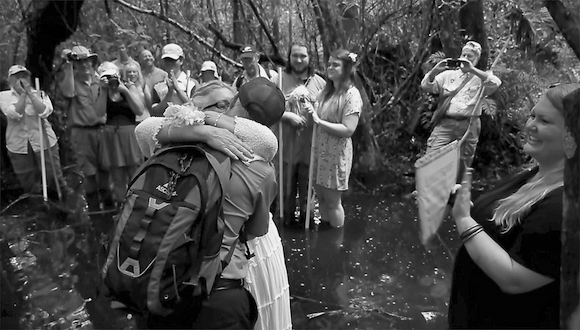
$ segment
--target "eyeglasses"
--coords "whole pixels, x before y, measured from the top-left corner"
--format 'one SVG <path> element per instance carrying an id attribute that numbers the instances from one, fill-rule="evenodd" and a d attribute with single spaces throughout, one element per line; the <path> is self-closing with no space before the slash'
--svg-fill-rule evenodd
<path id="1" fill-rule="evenodd" d="M 558 86 L 562 84 L 563 83 L 558 83 L 560 82 L 556 83 L 555 83 L 548 86 L 548 89 L 550 89 Z"/>

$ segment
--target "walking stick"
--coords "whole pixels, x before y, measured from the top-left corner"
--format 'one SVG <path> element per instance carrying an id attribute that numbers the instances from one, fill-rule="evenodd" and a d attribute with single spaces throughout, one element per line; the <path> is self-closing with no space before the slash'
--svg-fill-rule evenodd
<path id="1" fill-rule="evenodd" d="M 283 126 L 282 121 L 278 121 L 279 133 L 279 139 L 278 137 L 279 145 L 278 151 L 279 165 L 279 215 L 281 219 L 283 219 L 284 213 L 283 180 Z M 278 84 L 281 91 L 282 89 L 282 68 L 278 66 Z"/>
<path id="2" fill-rule="evenodd" d="M 40 146 L 41 166 L 42 188 L 42 190 L 44 201 L 48 201 L 47 187 L 46 168 L 44 149 L 44 138 L 42 134 L 41 133 L 39 137 L 40 139 Z M 39 79 L 35 77 L 35 87 L 38 93 L 39 93 L 40 88 L 39 87 Z M 38 118 L 38 122 L 39 128 L 41 128 L 43 123 L 42 124 L 42 119 L 39 115 Z"/>
<path id="3" fill-rule="evenodd" d="M 316 138 L 316 125 L 317 124 L 313 123 L 313 129 L 311 143 L 310 161 L 309 166 L 308 187 L 307 208 L 306 212 L 305 229 L 309 229 L 311 209 L 312 189 L 313 191 L 312 184 L 312 179 L 314 167 L 314 157 L 315 145 L 314 145 Z"/>

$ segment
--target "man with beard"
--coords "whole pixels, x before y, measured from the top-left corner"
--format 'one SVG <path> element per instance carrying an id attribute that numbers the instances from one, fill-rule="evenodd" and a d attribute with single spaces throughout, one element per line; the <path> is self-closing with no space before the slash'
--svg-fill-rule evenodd
<path id="1" fill-rule="evenodd" d="M 310 158 L 310 148 L 312 141 L 313 122 L 311 116 L 306 112 L 305 101 L 314 104 L 320 91 L 325 87 L 326 83 L 324 79 L 315 73 L 313 68 L 310 64 L 310 57 L 307 47 L 301 44 L 295 44 L 290 47 L 286 68 L 282 73 L 282 86 L 279 86 L 286 97 L 286 110 L 281 119 L 283 137 L 279 136 L 279 126 L 271 127 L 279 139 L 283 138 L 283 147 L 281 151 L 283 159 L 283 173 L 284 223 L 290 226 L 298 225 L 303 226 L 306 215 L 308 188 L 308 177 Z M 296 201 L 297 193 L 299 202 L 300 214 L 299 220 L 295 220 Z M 301 88 L 305 93 L 297 93 Z M 277 160 L 274 164 L 280 164 Z"/>

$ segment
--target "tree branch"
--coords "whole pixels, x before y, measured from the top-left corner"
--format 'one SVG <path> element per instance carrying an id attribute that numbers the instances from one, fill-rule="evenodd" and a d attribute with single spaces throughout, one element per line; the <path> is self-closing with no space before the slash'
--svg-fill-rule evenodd
<path id="1" fill-rule="evenodd" d="M 124 0 L 113 0 L 114 2 L 119 4 L 131 10 L 147 15 L 155 17 L 177 28 L 190 36 L 198 42 L 216 54 L 223 60 L 229 63 L 234 66 L 238 67 L 242 67 L 241 64 L 226 56 L 220 51 L 210 44 L 210 43 L 194 32 L 175 20 L 162 14 L 156 12 L 152 10 L 144 9 L 136 6 L 129 3 Z"/>
<path id="2" fill-rule="evenodd" d="M 278 47 L 277 47 L 276 43 L 262 18 L 259 14 L 258 10 L 252 0 L 248 0 L 248 2 L 250 6 L 267 37 L 270 42 L 271 45 L 274 52 L 274 55 L 279 56 L 280 56 Z"/>

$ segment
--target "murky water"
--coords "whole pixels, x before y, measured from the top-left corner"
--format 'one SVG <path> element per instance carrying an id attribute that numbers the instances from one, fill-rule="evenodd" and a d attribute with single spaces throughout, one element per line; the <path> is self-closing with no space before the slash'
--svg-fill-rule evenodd
<path id="1" fill-rule="evenodd" d="M 344 228 L 317 231 L 279 227 L 284 245 L 292 298 L 293 325 L 297 329 L 396 329 L 423 328 L 438 329 L 447 327 L 446 316 L 451 277 L 452 257 L 458 246 L 451 222 L 446 220 L 429 251 L 419 241 L 419 229 L 414 202 L 382 192 L 378 194 L 355 192 L 343 199 L 347 220 Z M 22 273 L 14 272 L 14 262 L 8 265 L 3 262 L 2 327 L 36 328 L 43 322 L 53 322 L 53 328 L 66 328 L 68 324 L 57 325 L 80 308 L 90 317 L 84 319 L 86 328 L 107 329 L 129 329 L 135 326 L 133 320 L 127 320 L 125 315 L 111 310 L 107 302 L 98 292 L 98 251 L 101 237 L 112 223 L 110 214 L 92 216 L 90 221 L 71 224 L 53 219 L 36 219 L 31 222 L 22 217 L 2 216 L 3 258 L 9 263 L 14 260 L 14 254 L 31 251 L 30 244 L 19 250 L 15 247 L 25 241 L 30 242 L 43 237 L 43 244 L 35 249 L 38 260 L 43 259 L 42 267 L 28 268 L 29 275 L 35 272 L 43 281 L 41 287 L 22 283 Z M 50 229 L 51 236 L 41 235 L 37 226 L 52 223 Z M 10 248 L 11 256 L 6 257 L 6 243 Z M 35 293 L 40 300 L 30 299 L 30 294 Z M 41 302 L 44 314 L 38 311 Z M 40 320 L 36 314 L 45 317 Z"/>

